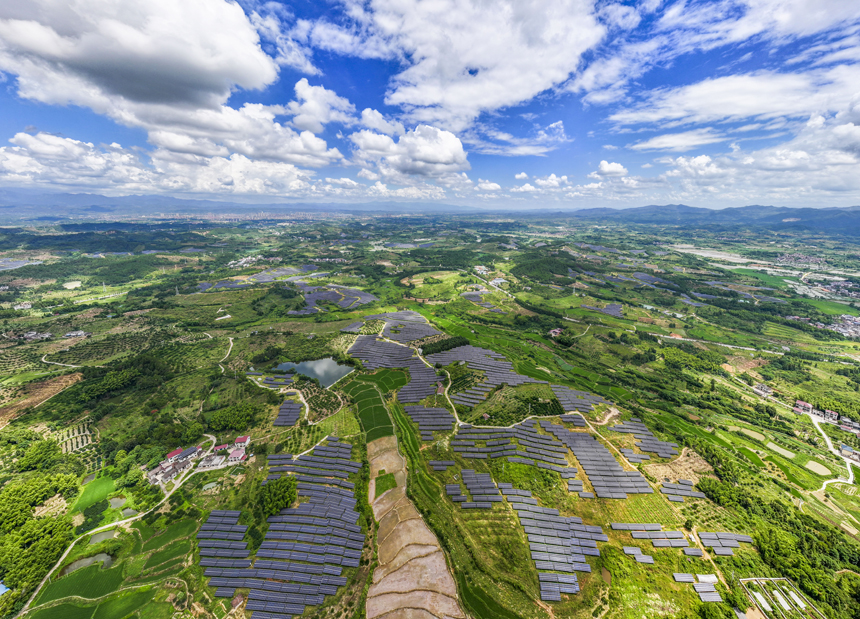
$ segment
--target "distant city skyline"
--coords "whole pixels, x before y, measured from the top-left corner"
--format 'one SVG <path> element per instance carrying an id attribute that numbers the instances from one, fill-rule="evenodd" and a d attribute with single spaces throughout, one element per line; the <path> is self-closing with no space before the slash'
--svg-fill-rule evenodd
<path id="1" fill-rule="evenodd" d="M 349 202 L 381 200 L 473 205 L 488 208 L 580 208 L 675 203 L 714 208 L 757 204 L 824 207 L 860 205 L 860 3 L 837 0 L 642 0 L 635 2 L 572 0 L 437 0 L 342 0 L 323 3 L 196 0 L 126 3 L 115 0 L 21 0 L 0 7 L 0 187 L 111 195 L 158 194 L 190 199 Z"/>

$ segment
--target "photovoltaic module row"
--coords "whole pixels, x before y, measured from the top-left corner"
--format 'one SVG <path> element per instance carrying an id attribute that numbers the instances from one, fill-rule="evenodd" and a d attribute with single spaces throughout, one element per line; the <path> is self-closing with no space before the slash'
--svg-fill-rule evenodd
<path id="1" fill-rule="evenodd" d="M 613 404 L 600 396 L 586 392 L 574 390 L 564 386 L 556 385 L 551 385 L 552 390 L 558 399 L 565 411 L 576 411 L 584 413 L 591 412 L 597 405 L 604 404 Z M 581 425 L 575 420 L 573 420 L 574 425 Z M 581 427 L 585 425 L 584 420 L 582 420 Z"/>
<path id="2" fill-rule="evenodd" d="M 275 426 L 292 427 L 297 423 L 302 411 L 302 406 L 300 403 L 290 400 L 286 400 L 279 408 L 278 413 L 273 425 Z"/>
<path id="3" fill-rule="evenodd" d="M 514 386 L 525 384 L 547 384 L 546 381 L 539 381 L 515 372 L 512 365 L 504 356 L 487 349 L 467 345 L 426 356 L 429 362 L 445 366 L 457 362 L 465 362 L 470 369 L 483 371 L 484 375 L 484 381 L 460 393 L 454 395 L 450 398 L 454 403 L 472 407 L 485 399 L 488 392 L 503 384 Z"/>
<path id="4" fill-rule="evenodd" d="M 349 351 L 350 355 L 363 361 L 366 368 L 372 370 L 383 368 L 395 369 L 404 368 L 408 370 L 410 379 L 409 383 L 398 391 L 398 399 L 403 403 L 415 403 L 435 393 L 439 379 L 434 369 L 429 367 L 418 358 L 414 356 L 414 351 L 410 348 L 381 340 L 373 336 L 359 336 Z"/>
<path id="5" fill-rule="evenodd" d="M 609 450 L 596 440 L 590 433 L 575 432 L 543 419 L 541 426 L 570 449 L 579 462 L 592 485 L 598 498 L 611 498 L 626 499 L 628 494 L 650 494 L 654 491 L 639 471 L 625 471 Z"/>
<path id="6" fill-rule="evenodd" d="M 246 609 L 253 610 L 255 619 L 261 616 L 282 618 L 304 614 L 306 607 L 321 605 L 326 595 L 334 595 L 348 580 L 341 575 L 344 567 L 358 567 L 365 538 L 358 523 L 359 516 L 351 483 L 339 477 L 360 470 L 362 464 L 350 460 L 352 446 L 330 436 L 327 445 L 318 446 L 309 454 L 294 459 L 288 454 L 277 454 L 268 459 L 278 468 L 289 468 L 290 461 L 312 473 L 299 475 L 298 494 L 308 500 L 267 519 L 270 527 L 253 561 L 224 557 L 208 557 L 201 560 L 201 566 L 206 567 L 205 576 L 211 578 L 210 585 L 217 588 L 216 596 L 230 597 L 240 588 L 250 588 Z M 212 526 L 235 528 L 238 511 L 232 522 L 217 522 Z M 212 551 L 234 551 L 212 547 Z"/>
<path id="7" fill-rule="evenodd" d="M 322 286 L 309 286 L 306 281 L 299 278 L 291 278 L 290 281 L 302 291 L 305 301 L 305 307 L 298 310 L 291 310 L 287 313 L 294 315 L 308 315 L 326 311 L 318 305 L 321 301 L 337 305 L 340 309 L 354 308 L 378 300 L 376 296 L 363 291 L 333 284 L 329 284 Z"/>
<path id="8" fill-rule="evenodd" d="M 460 296 L 477 305 L 486 309 L 488 309 L 495 313 L 506 314 L 508 313 L 490 303 L 483 300 L 482 295 L 491 294 L 491 291 L 482 288 L 480 290 L 464 292 Z"/>
<path id="9" fill-rule="evenodd" d="M 441 408 L 429 408 L 421 406 L 406 406 L 405 410 L 408 415 L 419 427 L 419 431 L 423 440 L 433 440 L 433 432 L 441 431 L 449 432 L 453 429 L 455 418 L 447 409 Z"/>
<path id="10" fill-rule="evenodd" d="M 608 537 L 599 526 L 584 525 L 580 517 L 562 517 L 556 509 L 540 507 L 534 503 L 529 491 L 515 488 L 510 484 L 499 484 L 499 489 L 516 512 L 528 539 L 531 556 L 539 573 L 542 601 L 560 601 L 560 593 L 574 594 L 580 592 L 575 572 L 590 572 L 591 568 L 585 557 L 601 555 L 596 543 L 608 541 Z"/>
<path id="11" fill-rule="evenodd" d="M 609 428 L 616 432 L 633 434 L 639 440 L 637 445 L 641 451 L 652 453 L 656 453 L 659 457 L 666 458 L 671 458 L 678 455 L 677 449 L 678 445 L 674 443 L 665 442 L 660 440 L 642 423 L 640 419 L 634 417 L 629 420 Z"/>

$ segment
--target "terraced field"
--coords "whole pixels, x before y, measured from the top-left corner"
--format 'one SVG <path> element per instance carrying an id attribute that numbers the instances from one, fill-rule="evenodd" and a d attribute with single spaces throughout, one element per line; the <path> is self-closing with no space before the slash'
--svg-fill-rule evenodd
<path id="1" fill-rule="evenodd" d="M 356 379 L 362 382 L 368 382 L 376 385 L 382 393 L 388 393 L 404 386 L 408 383 L 408 377 L 406 373 L 402 371 L 386 369 L 382 369 L 371 375 L 358 376 Z"/>
<path id="2" fill-rule="evenodd" d="M 342 389 L 355 401 L 358 411 L 358 416 L 369 442 L 373 440 L 394 434 L 393 426 L 387 410 L 380 394 L 375 386 L 354 379 Z"/>
<path id="3" fill-rule="evenodd" d="M 67 349 L 45 356 L 46 360 L 56 363 L 75 365 L 97 364 L 123 356 L 141 352 L 158 340 L 168 337 L 166 333 L 155 331 L 147 331 L 138 333 L 122 334 L 110 334 L 102 339 L 87 339 Z"/>

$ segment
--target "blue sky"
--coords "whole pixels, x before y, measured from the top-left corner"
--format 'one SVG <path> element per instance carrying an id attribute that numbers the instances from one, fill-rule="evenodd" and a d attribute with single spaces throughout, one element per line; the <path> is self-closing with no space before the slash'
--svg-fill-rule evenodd
<path id="1" fill-rule="evenodd" d="M 860 3 L 843 0 L 360 0 L 277 2 L 206 0 L 151 0 L 145 4 L 110 0 L 21 0 L 0 6 L 0 185 L 5 186 L 114 195 L 157 194 L 239 201 L 361 202 L 381 200 L 429 201 L 499 208 L 575 208 L 680 203 L 717 208 L 750 204 L 841 206 L 860 204 Z"/>

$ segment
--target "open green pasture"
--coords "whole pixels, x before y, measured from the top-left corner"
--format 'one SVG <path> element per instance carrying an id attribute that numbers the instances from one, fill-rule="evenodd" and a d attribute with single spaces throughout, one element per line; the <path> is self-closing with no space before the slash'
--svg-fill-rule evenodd
<path id="1" fill-rule="evenodd" d="M 107 496 L 115 490 L 114 480 L 108 476 L 104 476 L 93 480 L 85 486 L 81 495 L 76 502 L 72 511 L 82 511 L 94 504 L 107 498 Z"/>
<path id="2" fill-rule="evenodd" d="M 57 579 L 47 585 L 39 596 L 38 601 L 39 605 L 55 600 L 71 596 L 93 599 L 101 597 L 119 589 L 124 579 L 122 567 L 116 566 L 106 570 L 102 568 L 100 564 L 96 564 L 75 571 L 68 575 Z"/>
<path id="3" fill-rule="evenodd" d="M 198 523 L 192 520 L 182 520 L 171 525 L 160 534 L 149 538 L 143 545 L 142 549 L 144 552 L 162 547 L 178 539 L 189 536 L 196 531 L 198 527 Z"/>
<path id="4" fill-rule="evenodd" d="M 27 616 L 33 619 L 118 619 L 128 617 L 140 610 L 150 602 L 154 596 L 156 591 L 153 587 L 119 595 L 95 605 L 84 606 L 70 603 L 61 604 L 48 608 L 38 610 Z M 172 606 L 164 604 L 150 604 L 146 612 L 142 616 L 148 619 L 166 619 L 171 616 Z M 149 607 L 154 607 L 151 611 Z"/>

